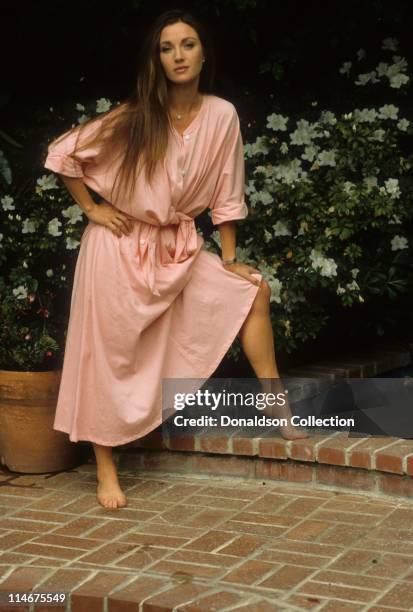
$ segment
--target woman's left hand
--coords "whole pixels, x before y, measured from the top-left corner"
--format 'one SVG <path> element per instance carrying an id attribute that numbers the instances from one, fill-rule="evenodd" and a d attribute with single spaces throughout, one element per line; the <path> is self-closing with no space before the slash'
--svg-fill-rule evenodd
<path id="1" fill-rule="evenodd" d="M 252 275 L 252 273 L 257 273 L 261 274 L 260 271 L 247 264 L 239 262 L 235 262 L 232 264 L 223 264 L 223 267 L 227 270 L 232 272 L 244 278 L 252 283 L 259 286 L 261 281 Z"/>

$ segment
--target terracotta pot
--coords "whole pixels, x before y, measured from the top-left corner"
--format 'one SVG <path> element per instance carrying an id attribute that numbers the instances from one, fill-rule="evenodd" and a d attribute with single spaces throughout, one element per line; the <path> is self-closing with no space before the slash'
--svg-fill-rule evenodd
<path id="1" fill-rule="evenodd" d="M 0 370 L 0 462 L 12 471 L 34 474 L 59 471 L 75 467 L 83 460 L 80 445 L 70 442 L 68 435 L 53 429 L 53 425 L 61 374 L 61 370 L 40 372 L 24 372 Z"/>

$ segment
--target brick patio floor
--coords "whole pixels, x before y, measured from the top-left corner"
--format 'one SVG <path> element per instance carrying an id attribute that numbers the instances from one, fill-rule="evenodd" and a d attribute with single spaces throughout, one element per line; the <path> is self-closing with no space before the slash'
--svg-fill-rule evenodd
<path id="1" fill-rule="evenodd" d="M 370 493 L 354 493 L 313 484 L 283 483 L 267 480 L 228 478 L 201 475 L 121 471 L 121 483 L 127 493 L 129 504 L 127 508 L 112 510 L 101 508 L 95 497 L 95 465 L 87 463 L 74 470 L 57 474 L 19 475 L 0 470 L 0 592 L 70 592 L 66 610 L 77 611 L 129 612 L 141 610 L 152 612 L 175 610 L 188 612 L 220 610 L 263 612 L 281 610 L 366 611 L 375 612 L 413 609 L 413 504 L 406 499 L 395 499 Z M 66 607 L 31 605 L 34 610 L 62 610 Z M 9 607 L 0 605 L 1 610 L 30 610 L 29 606 Z"/>

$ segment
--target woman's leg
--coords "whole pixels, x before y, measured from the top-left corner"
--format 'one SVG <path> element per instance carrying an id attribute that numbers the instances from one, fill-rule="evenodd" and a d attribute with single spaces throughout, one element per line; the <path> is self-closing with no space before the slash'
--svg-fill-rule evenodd
<path id="1" fill-rule="evenodd" d="M 263 392 L 276 394 L 284 390 L 278 381 L 273 379 L 280 379 L 275 354 L 273 333 L 270 316 L 270 300 L 271 290 L 267 282 L 263 279 L 251 309 L 239 333 L 242 348 L 256 375 L 260 379 L 267 379 L 261 382 Z M 281 426 L 279 430 L 282 436 L 287 439 L 295 439 L 308 437 L 307 431 L 289 424 L 285 426 Z M 282 407 L 274 406 L 265 408 L 264 414 L 278 418 L 285 418 L 289 420 L 292 415 L 288 402 Z"/>
<path id="2" fill-rule="evenodd" d="M 127 506 L 126 498 L 120 487 L 116 467 L 113 458 L 111 447 L 92 443 L 95 454 L 97 465 L 97 478 L 98 482 L 97 491 L 97 498 L 100 504 L 107 508 L 115 508 Z"/>

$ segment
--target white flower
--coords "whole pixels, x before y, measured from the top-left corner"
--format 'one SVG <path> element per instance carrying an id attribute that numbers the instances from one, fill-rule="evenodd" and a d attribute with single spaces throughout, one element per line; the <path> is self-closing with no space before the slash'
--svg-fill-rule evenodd
<path id="1" fill-rule="evenodd" d="M 297 127 L 295 131 L 290 134 L 290 139 L 292 144 L 301 145 L 312 144 L 312 139 L 318 137 L 319 135 L 316 129 L 318 123 L 312 124 L 305 120 L 306 119 L 302 119 L 297 122 Z"/>
<path id="2" fill-rule="evenodd" d="M 288 153 L 289 149 L 288 144 L 285 142 L 283 142 L 280 146 L 280 153 L 284 155 Z"/>
<path id="3" fill-rule="evenodd" d="M 400 250 L 408 248 L 408 242 L 406 238 L 402 236 L 396 235 L 391 241 L 391 250 L 393 251 Z"/>
<path id="4" fill-rule="evenodd" d="M 272 238 L 272 236 L 270 232 L 266 229 L 264 231 L 264 239 L 266 243 L 270 242 Z"/>
<path id="5" fill-rule="evenodd" d="M 403 73 L 407 70 L 408 66 L 406 59 L 399 56 L 393 56 L 394 63 L 390 65 L 384 62 L 380 62 L 377 67 L 377 72 L 380 77 L 386 77 L 389 79 L 389 83 L 390 87 L 395 88 L 399 88 L 410 80 L 410 77 Z"/>
<path id="6" fill-rule="evenodd" d="M 376 71 L 374 70 L 369 73 L 360 74 L 355 82 L 356 85 L 360 86 L 364 86 L 369 82 L 375 83 L 379 82 L 379 79 L 377 79 Z"/>
<path id="7" fill-rule="evenodd" d="M 272 196 L 268 191 L 263 190 L 261 191 L 257 191 L 253 196 L 251 199 L 255 202 L 254 203 L 260 202 L 264 205 L 268 205 L 272 203 L 273 203 L 274 200 Z"/>
<path id="8" fill-rule="evenodd" d="M 105 112 L 109 110 L 112 104 L 108 99 L 104 98 L 100 98 L 97 102 L 96 107 L 96 111 L 97 113 L 101 113 Z"/>
<path id="9" fill-rule="evenodd" d="M 4 236 L 1 232 L 0 235 L 0 244 L 2 241 Z"/>
<path id="10" fill-rule="evenodd" d="M 273 171 L 273 176 L 275 180 L 280 180 L 289 185 L 293 185 L 296 181 L 305 180 L 307 176 L 307 172 L 302 170 L 301 163 L 300 159 L 294 159 L 289 163 L 281 164 L 274 166 Z"/>
<path id="11" fill-rule="evenodd" d="M 48 174 L 50 175 L 43 175 L 41 178 L 37 179 L 37 184 L 39 187 L 41 191 L 53 189 L 57 189 L 59 187 L 56 176 L 52 174 Z"/>
<path id="12" fill-rule="evenodd" d="M 377 187 L 378 186 L 378 182 L 377 177 L 373 176 L 367 176 L 369 177 L 364 177 L 364 182 L 367 188 L 369 194 L 373 187 Z"/>
<path id="13" fill-rule="evenodd" d="M 303 235 L 307 230 L 308 232 L 308 224 L 306 221 L 302 221 L 301 220 L 300 225 L 297 235 Z"/>
<path id="14" fill-rule="evenodd" d="M 37 228 L 35 221 L 30 220 L 27 218 L 23 221 L 22 228 L 22 233 L 35 233 Z"/>
<path id="15" fill-rule="evenodd" d="M 330 258 L 326 258 L 323 263 L 319 270 L 320 271 L 320 275 L 326 277 L 330 278 L 334 276 L 337 276 L 337 265 L 334 261 L 334 260 Z"/>
<path id="16" fill-rule="evenodd" d="M 328 277 L 337 276 L 337 265 L 332 258 L 327 258 L 320 252 L 315 249 L 312 249 L 310 256 L 312 266 L 314 270 L 319 271 L 321 276 Z"/>
<path id="17" fill-rule="evenodd" d="M 83 105 L 79 103 L 77 103 L 75 109 L 76 107 L 76 110 L 80 112 L 84 112 L 85 110 L 85 109 L 84 105 Z"/>
<path id="18" fill-rule="evenodd" d="M 338 285 L 336 293 L 338 294 L 336 295 L 341 295 L 345 293 L 347 291 L 344 288 L 339 285 Z"/>
<path id="19" fill-rule="evenodd" d="M 273 166 L 269 165 L 266 166 L 262 165 L 258 165 L 253 169 L 253 174 L 264 174 L 267 178 L 272 176 L 273 170 Z"/>
<path id="20" fill-rule="evenodd" d="M 86 122 L 90 119 L 90 116 L 84 114 L 78 117 L 78 124 L 82 124 Z"/>
<path id="21" fill-rule="evenodd" d="M 402 85 L 406 84 L 410 79 L 410 77 L 401 73 L 392 76 L 390 76 L 390 87 L 399 89 Z"/>
<path id="22" fill-rule="evenodd" d="M 278 279 L 274 277 L 267 278 L 268 285 L 270 286 L 271 292 L 270 302 L 275 302 L 279 304 L 281 303 L 281 296 L 282 282 Z"/>
<path id="23" fill-rule="evenodd" d="M 251 246 L 243 247 L 237 246 L 236 251 L 236 256 L 239 261 L 253 263 L 252 255 L 253 255 Z"/>
<path id="24" fill-rule="evenodd" d="M 265 155 L 269 153 L 269 149 L 268 146 L 265 141 L 265 137 L 261 136 L 262 137 L 257 137 L 255 143 L 252 143 L 250 150 L 250 151 L 252 155 L 263 154 Z"/>
<path id="25" fill-rule="evenodd" d="M 385 184 L 386 191 L 389 195 L 395 198 L 399 198 L 401 194 L 401 191 L 400 191 L 398 179 L 397 179 L 390 178 L 385 181 L 384 186 Z"/>
<path id="26" fill-rule="evenodd" d="M 314 161 L 315 158 L 320 148 L 316 145 L 310 145 L 305 147 L 305 151 L 304 152 L 301 156 L 301 158 L 310 162 Z"/>
<path id="27" fill-rule="evenodd" d="M 336 151 L 334 150 L 324 150 L 319 153 L 317 159 L 317 163 L 321 166 L 336 166 L 335 155 Z"/>
<path id="28" fill-rule="evenodd" d="M 342 66 L 339 71 L 342 74 L 350 75 L 349 74 L 352 64 L 352 62 L 344 62 Z"/>
<path id="29" fill-rule="evenodd" d="M 286 131 L 287 128 L 286 125 L 288 121 L 288 117 L 285 117 L 279 114 L 274 113 L 267 117 L 267 125 L 266 127 L 271 129 L 275 131 Z"/>
<path id="30" fill-rule="evenodd" d="M 356 268 L 355 268 L 351 270 L 351 274 L 354 280 L 358 275 L 360 270 Z"/>
<path id="31" fill-rule="evenodd" d="M 384 141 L 385 132 L 386 131 L 382 129 L 378 129 L 373 132 L 373 133 L 368 139 L 370 140 L 382 142 Z"/>
<path id="32" fill-rule="evenodd" d="M 28 294 L 28 291 L 26 286 L 24 285 L 19 285 L 18 287 L 13 289 L 13 295 L 18 299 L 26 299 Z"/>
<path id="33" fill-rule="evenodd" d="M 397 128 L 401 131 L 407 131 L 408 127 L 409 127 L 410 123 L 407 119 L 403 118 L 404 119 L 400 119 L 397 124 Z"/>
<path id="34" fill-rule="evenodd" d="M 401 220 L 399 216 L 395 214 L 388 222 L 390 224 L 400 224 L 401 222 Z"/>
<path id="35" fill-rule="evenodd" d="M 62 211 L 62 215 L 66 218 L 68 219 L 68 223 L 70 224 L 74 224 L 82 220 L 83 216 L 82 215 L 82 209 L 76 204 L 75 204 L 71 206 Z"/>
<path id="36" fill-rule="evenodd" d="M 320 123 L 326 123 L 330 125 L 334 125 L 338 122 L 333 112 L 329 111 L 322 111 L 319 120 Z"/>
<path id="37" fill-rule="evenodd" d="M 71 237 L 67 237 L 66 240 L 66 248 L 67 250 L 76 249 L 80 242 L 76 240 Z"/>
<path id="38" fill-rule="evenodd" d="M 253 180 L 249 180 L 247 184 L 245 186 L 245 194 L 248 195 L 249 195 L 256 192 L 255 185 Z"/>
<path id="39" fill-rule="evenodd" d="M 397 51 L 398 46 L 398 42 L 396 38 L 393 38 L 389 37 L 385 39 L 383 39 L 381 48 L 384 50 Z"/>
<path id="40" fill-rule="evenodd" d="M 383 105 L 379 110 L 379 118 L 382 119 L 390 119 L 397 120 L 398 116 L 398 111 L 399 109 L 395 106 L 391 104 L 386 104 L 388 105 Z"/>
<path id="41" fill-rule="evenodd" d="M 349 195 L 351 192 L 356 186 L 353 182 L 349 181 L 345 181 L 343 185 L 343 189 L 345 193 Z"/>
<path id="42" fill-rule="evenodd" d="M 371 109 L 365 108 L 363 110 L 357 109 L 355 109 L 354 114 L 355 120 L 359 122 L 366 122 L 371 123 L 375 121 L 377 117 L 377 113 L 375 109 Z"/>
<path id="43" fill-rule="evenodd" d="M 254 154 L 253 145 L 249 143 L 245 143 L 243 147 L 244 155 L 245 157 L 249 158 L 253 156 Z"/>
<path id="44" fill-rule="evenodd" d="M 58 236 L 62 235 L 62 233 L 59 229 L 62 224 L 55 216 L 48 224 L 48 231 L 50 235 L 54 236 Z"/>
<path id="45" fill-rule="evenodd" d="M 286 224 L 285 225 L 282 221 L 278 221 L 271 227 L 274 231 L 274 235 L 275 237 L 280 236 L 291 236 L 291 232 L 288 228 Z"/>
<path id="46" fill-rule="evenodd" d="M 388 63 L 382 62 L 380 62 L 376 68 L 377 73 L 379 77 L 382 77 L 387 75 L 389 67 Z"/>
<path id="47" fill-rule="evenodd" d="M 351 281 L 353 282 L 347 284 L 346 287 L 348 290 L 353 291 L 358 291 L 360 288 L 356 280 Z"/>
<path id="48" fill-rule="evenodd" d="M 358 61 L 361 61 L 366 55 L 366 54 L 365 50 L 361 48 L 357 52 L 357 57 Z"/>
<path id="49" fill-rule="evenodd" d="M 14 201 L 13 197 L 6 195 L 1 200 L 3 210 L 15 210 L 15 206 L 12 204 Z"/>
<path id="50" fill-rule="evenodd" d="M 54 274 L 52 269 L 48 269 L 46 272 L 46 276 L 50 277 L 54 275 L 52 274 Z"/>
<path id="51" fill-rule="evenodd" d="M 214 230 L 216 231 L 212 232 L 210 236 L 216 244 L 217 243 L 221 248 L 220 234 L 219 230 Z"/>

